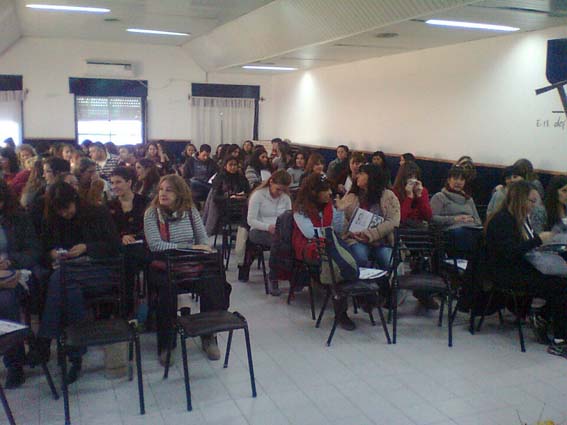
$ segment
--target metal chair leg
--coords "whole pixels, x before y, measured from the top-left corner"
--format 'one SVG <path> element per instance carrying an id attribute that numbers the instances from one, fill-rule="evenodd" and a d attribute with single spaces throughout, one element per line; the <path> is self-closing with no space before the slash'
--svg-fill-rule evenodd
<path id="1" fill-rule="evenodd" d="M 392 297 L 391 304 L 390 308 L 392 309 L 392 313 L 393 319 L 392 317 L 393 334 L 392 343 L 396 345 L 397 339 L 397 288 L 393 288 L 392 293 Z"/>
<path id="2" fill-rule="evenodd" d="M 250 378 L 251 382 L 252 396 L 255 397 L 257 396 L 254 371 L 250 340 L 249 331 L 248 327 L 247 326 L 244 328 L 247 353 L 248 362 Z"/>
<path id="3" fill-rule="evenodd" d="M 223 363 L 223 368 L 227 368 L 228 366 L 229 357 L 230 353 L 231 346 L 233 334 L 233 331 L 229 331 L 229 333 L 226 350 L 224 364 Z"/>
<path id="4" fill-rule="evenodd" d="M 9 405 L 3 388 L 0 384 L 0 398 L 10 425 L 16 425 L 16 423 Z"/>
<path id="5" fill-rule="evenodd" d="M 141 358 L 140 341 L 139 336 L 136 334 L 134 341 L 135 352 L 136 360 L 137 376 L 139 397 L 140 410 L 140 414 L 143 415 L 145 414 L 145 402 L 143 385 L 142 362 Z"/>
<path id="6" fill-rule="evenodd" d="M 379 305 L 377 308 L 379 316 L 382 326 L 383 330 L 387 340 L 387 343 L 390 344 L 392 343 L 388 329 L 383 312 L 381 307 Z"/>
<path id="7" fill-rule="evenodd" d="M 329 300 L 331 295 L 331 291 L 327 290 L 323 303 L 321 310 L 316 322 L 316 328 L 319 328 L 323 316 Z"/>
<path id="8" fill-rule="evenodd" d="M 45 362 L 41 364 L 41 366 L 45 375 L 51 392 L 54 400 L 58 400 L 59 399 L 59 395 L 54 384 L 53 380 L 48 367 L 46 363 Z"/>
<path id="9" fill-rule="evenodd" d="M 66 354 L 62 348 L 58 348 L 58 355 L 61 366 L 61 370 L 62 388 L 64 403 L 65 425 L 71 425 L 70 414 L 69 399 L 67 377 L 67 363 Z"/>
<path id="10" fill-rule="evenodd" d="M 518 324 L 518 332 L 520 341 L 521 349 L 522 352 L 526 352 L 525 345 L 524 337 L 523 333 L 521 315 L 520 317 L 519 307 L 516 294 L 512 294 L 513 301 L 514 305 L 516 319 Z"/>
<path id="11" fill-rule="evenodd" d="M 131 381 L 133 380 L 133 367 L 134 347 L 134 343 L 132 339 L 128 344 L 128 380 Z M 134 331 L 133 326 L 131 326 L 132 331 Z"/>
<path id="12" fill-rule="evenodd" d="M 261 265 L 264 280 L 265 290 L 266 295 L 270 294 L 269 293 L 268 279 L 266 269 L 264 255 L 262 250 L 260 250 L 259 253 L 259 262 Z"/>
<path id="13" fill-rule="evenodd" d="M 453 342 L 453 328 L 452 309 L 453 299 L 452 294 L 453 293 L 449 292 L 448 297 L 448 312 L 447 310 L 448 317 L 448 346 L 452 348 Z"/>
<path id="14" fill-rule="evenodd" d="M 180 342 L 182 350 L 182 356 L 184 373 L 184 377 L 186 393 L 187 410 L 192 411 L 191 391 L 190 386 L 188 366 L 187 352 L 186 341 L 184 335 L 180 335 Z"/>
<path id="15" fill-rule="evenodd" d="M 333 325 L 327 340 L 327 346 L 330 346 L 335 332 L 337 327 L 337 323 L 338 323 L 337 319 L 335 316 L 333 323 Z"/>

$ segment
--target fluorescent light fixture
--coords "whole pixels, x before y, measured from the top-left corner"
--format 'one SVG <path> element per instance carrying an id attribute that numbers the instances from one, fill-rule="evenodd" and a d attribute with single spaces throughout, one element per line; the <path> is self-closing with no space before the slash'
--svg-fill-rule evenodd
<path id="1" fill-rule="evenodd" d="M 191 35 L 188 33 L 174 32 L 166 31 L 152 30 L 144 29 L 130 28 L 126 30 L 129 32 L 156 35 L 162 35 L 181 36 L 187 36 Z"/>
<path id="2" fill-rule="evenodd" d="M 439 26 L 455 27 L 460 28 L 474 29 L 511 32 L 520 30 L 519 28 L 507 26 L 488 24 L 468 22 L 444 20 L 431 19 L 424 22 L 427 24 Z"/>
<path id="3" fill-rule="evenodd" d="M 241 67 L 245 69 L 260 70 L 264 70 L 283 71 L 294 71 L 298 69 L 299 68 L 291 67 L 278 66 L 258 65 L 246 65 Z"/>
<path id="4" fill-rule="evenodd" d="M 49 10 L 56 11 L 71 12 L 94 13 L 109 13 L 111 9 L 103 8 L 90 7 L 74 6 L 58 5 L 40 4 L 27 4 L 26 7 L 34 9 Z"/>

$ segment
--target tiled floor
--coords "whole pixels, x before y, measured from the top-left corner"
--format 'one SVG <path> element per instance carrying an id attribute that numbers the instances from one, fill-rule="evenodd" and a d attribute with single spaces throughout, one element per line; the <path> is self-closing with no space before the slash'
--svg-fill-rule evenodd
<path id="1" fill-rule="evenodd" d="M 277 298 L 264 295 L 259 272 L 254 270 L 249 284 L 233 283 L 232 309 L 244 313 L 250 324 L 258 393 L 256 400 L 251 397 L 243 337 L 235 333 L 229 369 L 222 369 L 222 362 L 208 362 L 194 340 L 189 346 L 190 370 L 193 394 L 194 412 L 185 412 L 185 397 L 179 349 L 175 354 L 176 362 L 165 382 L 155 354 L 155 338 L 151 335 L 143 335 L 143 366 L 147 413 L 144 417 L 138 414 L 137 388 L 134 381 L 105 379 L 102 369 L 103 360 L 101 350 L 92 350 L 87 354 L 84 373 L 78 383 L 72 386 L 71 408 L 73 425 L 175 425 L 179 424 L 278 425 L 352 424 L 417 425 L 479 425 L 534 424 L 540 416 L 563 424 L 567 419 L 567 361 L 547 354 L 544 347 L 533 342 L 528 330 L 527 353 L 521 353 L 514 328 L 510 325 L 500 328 L 494 318 L 488 319 L 482 333 L 472 336 L 466 330 L 466 317 L 459 317 L 455 326 L 454 347 L 449 349 L 446 343 L 446 328 L 437 328 L 434 313 L 425 313 L 410 296 L 400 312 L 398 345 L 387 346 L 380 327 L 372 327 L 364 313 L 353 316 L 359 328 L 352 333 L 338 329 L 330 349 L 324 344 L 331 324 L 330 312 L 323 321 L 321 329 L 316 329 L 310 317 L 306 292 L 300 294 L 291 306 L 286 305 L 284 296 Z M 7 393 L 18 424 L 33 425 L 63 424 L 63 401 L 52 401 L 44 378 L 35 371 L 27 371 L 28 378 L 23 388 Z M 219 339 L 223 350 L 226 340 L 223 334 Z M 231 282 L 236 280 L 232 269 L 228 275 Z M 57 372 L 53 360 L 50 365 L 52 372 Z M 6 423 L 5 417 L 0 414 L 0 424 Z"/>

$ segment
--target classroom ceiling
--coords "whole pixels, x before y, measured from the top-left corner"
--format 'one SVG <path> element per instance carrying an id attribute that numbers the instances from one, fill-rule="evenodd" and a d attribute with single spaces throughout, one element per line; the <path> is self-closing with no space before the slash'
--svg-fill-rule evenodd
<path id="1" fill-rule="evenodd" d="M 487 23 L 517 27 L 522 31 L 531 31 L 567 24 L 567 0 L 265 0 L 0 0 L 0 54 L 22 36 L 79 39 L 179 46 L 187 51 L 205 71 L 212 72 L 274 73 L 271 71 L 254 71 L 241 69 L 244 64 L 263 64 L 294 67 L 302 70 L 498 36 L 506 34 L 492 31 L 434 27 L 423 22 L 431 18 Z M 101 7 L 111 8 L 111 13 L 100 15 L 52 12 L 29 9 L 25 5 L 30 3 Z M 156 36 L 129 33 L 124 30 L 131 27 L 192 33 L 190 37 Z"/>

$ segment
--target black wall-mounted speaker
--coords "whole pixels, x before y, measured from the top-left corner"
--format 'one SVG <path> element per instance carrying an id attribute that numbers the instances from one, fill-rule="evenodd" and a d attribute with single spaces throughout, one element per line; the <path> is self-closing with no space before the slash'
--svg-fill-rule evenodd
<path id="1" fill-rule="evenodd" d="M 567 80 L 567 38 L 558 39 L 548 40 L 547 55 L 546 77 L 551 84 L 554 84 L 561 81 Z"/>

